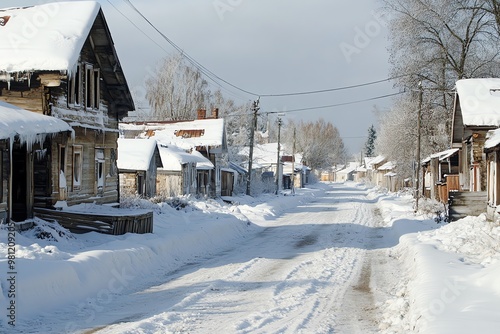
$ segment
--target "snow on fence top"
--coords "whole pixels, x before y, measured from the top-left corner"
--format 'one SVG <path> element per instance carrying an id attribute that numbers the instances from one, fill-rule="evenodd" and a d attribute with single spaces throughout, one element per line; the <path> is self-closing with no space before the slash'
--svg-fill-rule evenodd
<path id="1" fill-rule="evenodd" d="M 68 131 L 73 132 L 72 128 L 65 122 L 56 118 L 28 111 L 5 102 L 0 101 L 0 139 L 12 139 L 17 136 L 22 143 L 27 143 L 29 147 L 35 142 L 42 142 L 47 134 L 53 134 Z"/>
<path id="2" fill-rule="evenodd" d="M 0 9 L 0 71 L 11 73 L 37 70 L 58 71 L 71 71 L 77 62 L 80 52 L 100 9 L 100 5 L 93 1 L 80 1 L 76 2 L 57 2 L 28 7 Z"/>
<path id="3" fill-rule="evenodd" d="M 477 79 L 464 79 L 456 81 L 456 89 L 459 97 L 460 107 L 464 125 L 469 126 L 500 126 L 500 79 L 496 78 L 479 78 Z"/>

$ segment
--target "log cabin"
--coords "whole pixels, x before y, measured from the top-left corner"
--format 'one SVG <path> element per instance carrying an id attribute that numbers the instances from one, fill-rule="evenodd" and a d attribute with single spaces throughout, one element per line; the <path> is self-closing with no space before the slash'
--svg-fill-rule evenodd
<path id="1" fill-rule="evenodd" d="M 53 208 L 58 201 L 64 201 L 69 206 L 82 203 L 106 204 L 119 202 L 119 185 L 116 161 L 117 157 L 118 122 L 135 106 L 116 52 L 109 28 L 99 3 L 92 1 L 46 3 L 29 7 L 11 8 L 0 10 L 0 19 L 0 101 L 4 101 L 35 113 L 64 121 L 72 127 L 73 137 L 61 136 L 52 137 L 45 145 L 46 153 L 26 175 L 35 175 L 33 210 Z M 31 207 L 26 207 L 26 214 L 17 219 L 29 218 Z M 23 163 L 26 157 L 20 157 L 14 163 Z"/>

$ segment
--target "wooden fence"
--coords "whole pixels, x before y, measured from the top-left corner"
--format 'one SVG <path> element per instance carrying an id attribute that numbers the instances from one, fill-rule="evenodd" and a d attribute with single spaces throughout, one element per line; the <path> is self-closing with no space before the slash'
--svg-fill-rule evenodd
<path id="1" fill-rule="evenodd" d="M 56 221 L 62 226 L 74 233 L 84 233 L 94 231 L 107 234 L 118 235 L 129 233 L 134 233 L 141 234 L 153 232 L 153 213 L 149 212 L 134 214 L 112 215 L 90 214 L 55 210 L 40 208 L 35 208 L 35 216 L 48 221 Z"/>

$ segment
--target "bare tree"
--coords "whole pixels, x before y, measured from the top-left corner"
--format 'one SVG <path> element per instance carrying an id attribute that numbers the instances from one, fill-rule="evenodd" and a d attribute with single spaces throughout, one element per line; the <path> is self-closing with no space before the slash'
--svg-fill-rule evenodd
<path id="1" fill-rule="evenodd" d="M 290 119 L 284 129 L 282 138 L 287 147 L 291 149 L 293 145 L 293 131 L 294 127 L 296 131 L 295 141 L 296 151 L 302 153 L 304 159 L 309 167 L 316 169 L 328 168 L 337 163 L 344 163 L 347 155 L 344 144 L 337 129 L 332 123 L 320 119 L 315 122 L 304 122 L 302 121 L 297 124 Z"/>
<path id="2" fill-rule="evenodd" d="M 160 120 L 182 120 L 195 118 L 196 114 L 196 110 L 205 106 L 208 102 L 210 94 L 207 81 L 203 78 L 202 74 L 199 70 L 188 65 L 181 54 L 177 54 L 163 60 L 155 74 L 146 80 L 146 86 L 147 92 L 146 96 L 152 110 L 154 117 Z"/>
<path id="3" fill-rule="evenodd" d="M 396 102 L 393 109 L 381 118 L 380 130 L 377 146 L 378 152 L 385 155 L 405 166 L 410 166 L 414 159 L 414 141 L 402 150 L 403 142 L 415 134 L 417 111 L 421 102 L 417 99 L 421 85 L 423 92 L 421 114 L 422 156 L 447 148 L 451 127 L 451 117 L 455 83 L 458 79 L 499 75 L 498 63 L 499 57 L 498 39 L 492 35 L 492 14 L 487 11 L 484 0 L 417 0 L 413 1 L 401 0 L 383 0 L 385 9 L 390 16 L 389 27 L 391 76 L 397 77 L 395 86 L 409 92 Z M 491 11 L 498 7 L 492 6 Z M 496 6 L 496 0 L 491 4 Z"/>

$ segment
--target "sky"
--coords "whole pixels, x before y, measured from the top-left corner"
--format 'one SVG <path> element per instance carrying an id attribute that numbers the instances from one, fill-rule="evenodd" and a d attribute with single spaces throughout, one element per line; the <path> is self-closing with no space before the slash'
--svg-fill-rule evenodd
<path id="1" fill-rule="evenodd" d="M 123 202 L 122 214 L 132 210 L 150 210 L 154 212 L 154 233 L 113 236 L 96 233 L 73 234 L 57 225 L 36 219 L 36 228 L 14 234 L 16 248 L 14 274 L 6 275 L 9 250 L 5 229 L 0 235 L 0 280 L 3 290 L 0 294 L 0 328 L 19 333 L 160 333 L 183 332 L 196 333 L 219 332 L 240 333 L 267 332 L 294 333 L 372 333 L 378 328 L 380 333 L 498 333 L 500 300 L 499 226 L 486 221 L 484 215 L 466 218 L 450 223 L 436 223 L 430 214 L 414 214 L 412 195 L 396 194 L 352 182 L 345 183 L 319 183 L 295 190 L 295 196 L 276 196 L 272 194 L 233 197 L 234 205 L 214 200 L 182 199 L 183 207 L 178 210 L 168 204 L 130 198 Z M 61 209 L 96 214 L 110 213 L 110 208 L 92 204 L 82 204 Z"/>
<path id="2" fill-rule="evenodd" d="M 231 87 L 216 78 L 211 87 L 215 91 L 222 83 L 224 93 L 239 103 L 254 101 L 260 96 L 260 113 L 285 111 L 284 119 L 315 121 L 322 118 L 337 127 L 349 151 L 355 155 L 363 148 L 370 125 L 378 123 L 374 111 L 375 104 L 384 111 L 390 107 L 391 99 L 387 98 L 342 106 L 292 112 L 291 110 L 347 103 L 397 93 L 390 81 L 358 88 L 326 93 L 279 97 L 269 97 L 264 95 L 315 91 L 362 84 L 387 79 L 389 75 L 387 44 L 387 29 L 382 16 L 377 13 L 379 1 L 365 0 L 350 2 L 318 0 L 309 1 L 287 0 L 173 0 L 169 1 L 129 0 L 133 5 L 161 32 L 192 58 L 228 83 L 239 88 Z M 177 51 L 137 13 L 126 0 L 99 0 L 113 37 L 119 58 L 131 89 L 139 96 L 145 93 L 144 80 L 152 74 L 160 61 Z M 2 7 L 15 7 L 46 2 L 38 0 L 2 0 Z M 147 107 L 144 102 L 136 99 L 136 107 L 142 108 Z"/>

